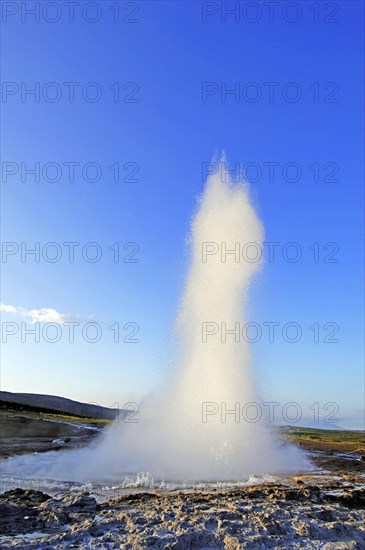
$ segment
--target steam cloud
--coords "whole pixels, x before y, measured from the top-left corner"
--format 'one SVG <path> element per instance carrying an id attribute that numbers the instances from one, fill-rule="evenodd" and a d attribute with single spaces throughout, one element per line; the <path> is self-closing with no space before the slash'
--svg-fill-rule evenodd
<path id="1" fill-rule="evenodd" d="M 214 254 L 202 261 L 202 243 L 226 243 L 227 247 L 233 249 L 236 242 L 254 242 L 262 246 L 264 231 L 249 198 L 247 185 L 232 185 L 228 174 L 222 169 L 209 178 L 191 226 L 191 260 L 177 321 L 179 344 L 175 368 L 159 395 L 145 400 L 141 405 L 138 423 L 115 423 L 103 433 L 98 440 L 86 448 L 57 454 L 47 477 L 80 480 L 93 480 L 111 478 L 122 479 L 123 474 L 149 472 L 155 480 L 198 480 L 202 481 L 243 480 L 253 474 L 259 475 L 286 472 L 306 466 L 302 453 L 294 447 L 276 442 L 263 422 L 236 421 L 235 415 L 227 415 L 224 423 L 221 414 L 209 414 L 203 423 L 202 411 L 205 403 L 226 404 L 227 409 L 234 409 L 236 403 L 258 403 L 251 365 L 249 343 L 228 338 L 224 343 L 219 337 L 202 339 L 202 324 L 207 322 L 224 323 L 229 327 L 245 322 L 245 302 L 251 279 L 260 266 L 260 262 L 236 261 L 232 254 L 224 263 L 220 254 Z"/>

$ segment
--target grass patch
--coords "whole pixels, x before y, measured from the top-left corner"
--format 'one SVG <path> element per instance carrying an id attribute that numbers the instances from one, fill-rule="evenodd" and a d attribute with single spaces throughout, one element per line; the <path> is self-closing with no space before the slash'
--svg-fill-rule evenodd
<path id="1" fill-rule="evenodd" d="M 69 415 L 66 413 L 61 413 L 39 412 L 27 410 L 21 411 L 23 410 L 7 408 L 6 410 L 0 411 L 0 420 L 3 413 L 3 418 L 9 415 L 19 416 L 31 418 L 40 420 L 49 421 L 56 421 L 65 423 L 70 422 L 75 424 L 97 426 L 101 426 L 111 424 L 112 420 L 105 419 L 101 419 Z"/>
<path id="2" fill-rule="evenodd" d="M 365 452 L 365 432 L 360 430 L 330 430 L 309 428 L 293 427 L 282 427 L 281 431 L 284 438 L 293 442 L 303 444 L 309 443 L 318 444 L 322 444 L 323 448 L 330 447 L 336 450 L 347 450 Z"/>

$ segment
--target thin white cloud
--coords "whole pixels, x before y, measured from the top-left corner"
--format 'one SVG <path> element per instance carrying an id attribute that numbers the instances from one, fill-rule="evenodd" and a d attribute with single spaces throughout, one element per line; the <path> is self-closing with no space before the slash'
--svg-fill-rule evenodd
<path id="1" fill-rule="evenodd" d="M 71 319 L 72 315 L 61 313 L 54 309 L 50 308 L 33 309 L 29 310 L 19 306 L 15 307 L 17 306 L 2 304 L 0 306 L 0 311 L 13 314 L 20 317 L 33 324 L 37 322 L 42 323 L 47 323 L 52 322 L 61 324 Z"/>
<path id="2" fill-rule="evenodd" d="M 3 311 L 9 313 L 16 313 L 17 309 L 15 306 L 2 304 L 0 306 L 0 311 Z"/>

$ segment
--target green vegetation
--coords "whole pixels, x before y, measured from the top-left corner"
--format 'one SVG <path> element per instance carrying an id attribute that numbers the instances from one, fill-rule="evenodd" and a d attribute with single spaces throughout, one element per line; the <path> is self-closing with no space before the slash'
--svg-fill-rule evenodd
<path id="1" fill-rule="evenodd" d="M 365 453 L 365 432 L 360 430 L 330 430 L 309 428 L 293 427 L 282 427 L 281 431 L 285 438 L 296 443 L 304 445 L 320 447 L 336 450 L 346 450 L 354 452 Z"/>
<path id="2" fill-rule="evenodd" d="M 103 425 L 109 424 L 113 421 L 105 419 L 100 419 L 84 417 L 73 416 L 65 414 L 59 413 L 52 414 L 50 413 L 30 413 L 36 415 L 39 419 L 48 420 L 58 420 L 64 422 L 71 422 L 83 424 L 92 424 Z"/>
<path id="3" fill-rule="evenodd" d="M 100 426 L 109 424 L 113 421 L 110 420 L 76 416 L 70 415 L 66 413 L 52 412 L 42 412 L 26 410 L 13 409 L 9 407 L 4 410 L 4 414 L 13 414 L 17 416 L 21 416 L 41 420 L 50 421 L 71 422 L 79 424 L 84 424 L 95 425 Z M 0 421 L 1 419 L 1 411 L 0 412 Z"/>

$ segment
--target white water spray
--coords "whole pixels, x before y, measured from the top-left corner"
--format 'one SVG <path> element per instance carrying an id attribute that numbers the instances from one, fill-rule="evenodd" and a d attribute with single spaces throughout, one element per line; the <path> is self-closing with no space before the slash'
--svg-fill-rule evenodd
<path id="1" fill-rule="evenodd" d="M 240 481 L 251 475 L 286 472 L 306 465 L 299 450 L 291 446 L 283 446 L 273 440 L 261 417 L 255 420 L 260 410 L 260 404 L 254 387 L 249 346 L 242 338 L 237 342 L 231 333 L 224 342 L 221 332 L 204 337 L 203 328 L 205 323 L 220 327 L 223 322 L 228 329 L 233 329 L 237 323 L 244 324 L 246 296 L 252 277 L 259 268 L 261 263 L 238 259 L 234 254 L 222 254 L 222 250 L 234 250 L 237 243 L 257 243 L 261 248 L 263 240 L 263 228 L 250 201 L 246 185 L 232 185 L 222 163 L 221 170 L 209 178 L 191 227 L 191 240 L 192 254 L 185 288 L 177 321 L 177 330 L 179 342 L 178 359 L 171 377 L 159 395 L 142 403 L 137 423 L 117 422 L 104 432 L 97 442 L 86 448 L 56 455 L 49 477 L 80 480 L 113 478 L 120 479 L 127 473 L 149 472 L 155 480 Z M 248 414 L 243 418 L 242 411 L 243 406 Z M 215 252 L 204 257 L 203 251 Z"/>

